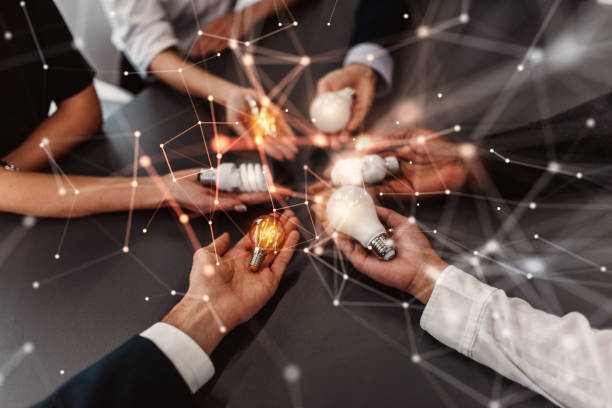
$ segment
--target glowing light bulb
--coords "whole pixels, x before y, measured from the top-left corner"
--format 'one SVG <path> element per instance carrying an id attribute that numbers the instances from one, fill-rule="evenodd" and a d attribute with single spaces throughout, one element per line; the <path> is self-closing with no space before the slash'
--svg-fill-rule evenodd
<path id="1" fill-rule="evenodd" d="M 328 133 L 334 133 L 343 129 L 348 122 L 350 118 L 352 103 L 352 98 L 355 92 L 353 88 L 347 87 L 339 91 L 323 93 L 317 96 L 312 102 L 310 108 L 310 115 L 314 124 L 322 131 Z"/>
<path id="2" fill-rule="evenodd" d="M 273 110 L 268 107 L 270 103 L 269 99 L 265 96 L 262 102 L 268 102 L 260 105 L 250 96 L 248 94 L 245 98 L 250 108 L 251 114 L 249 128 L 251 128 L 255 140 L 259 140 L 262 141 L 270 137 L 277 137 L 278 123 L 278 116 Z"/>
<path id="3" fill-rule="evenodd" d="M 204 185 L 216 185 L 220 190 L 227 191 L 254 192 L 267 191 L 268 186 L 272 184 L 270 177 L 270 172 L 266 165 L 262 165 L 258 163 L 242 163 L 238 168 L 235 163 L 226 162 L 215 168 L 205 169 L 201 169 L 197 179 Z"/>
<path id="4" fill-rule="evenodd" d="M 257 271 L 267 252 L 271 250 L 278 251 L 282 246 L 285 239 L 285 232 L 282 223 L 272 215 L 265 215 L 256 219 L 253 223 L 250 230 L 250 237 L 254 246 L 253 255 L 249 267 L 253 271 Z"/>
<path id="5" fill-rule="evenodd" d="M 383 180 L 387 174 L 387 172 L 396 173 L 400 168 L 398 160 L 395 156 L 382 157 L 378 155 L 367 155 L 360 158 L 351 158 L 339 160 L 332 169 L 331 174 L 331 180 L 334 185 L 349 185 L 374 184 Z"/>
<path id="6" fill-rule="evenodd" d="M 393 246 L 393 243 L 387 238 L 385 228 L 380 222 L 377 216 L 373 200 L 364 189 L 354 186 L 343 186 L 334 192 L 328 201 L 326 210 L 328 219 L 331 225 L 337 230 L 354 238 L 363 246 L 367 248 L 371 248 L 375 253 L 386 261 L 393 259 L 396 255 L 396 251 Z"/>

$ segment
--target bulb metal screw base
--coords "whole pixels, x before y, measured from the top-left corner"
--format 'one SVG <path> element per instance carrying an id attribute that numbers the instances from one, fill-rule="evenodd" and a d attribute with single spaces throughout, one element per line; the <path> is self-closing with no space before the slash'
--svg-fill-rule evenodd
<path id="1" fill-rule="evenodd" d="M 388 240 L 385 233 L 380 233 L 373 238 L 368 245 L 375 253 L 385 261 L 389 261 L 397 255 L 396 250 L 392 246 L 388 245 Z"/>
<path id="2" fill-rule="evenodd" d="M 266 252 L 262 249 L 258 247 L 255 247 L 253 253 L 249 266 L 250 270 L 254 271 L 258 270 L 261 263 L 265 257 L 266 256 Z"/>

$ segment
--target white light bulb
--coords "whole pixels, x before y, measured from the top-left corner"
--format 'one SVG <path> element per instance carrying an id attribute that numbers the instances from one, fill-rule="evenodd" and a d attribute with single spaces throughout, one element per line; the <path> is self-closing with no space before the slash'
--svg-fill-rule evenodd
<path id="1" fill-rule="evenodd" d="M 227 191 L 254 192 L 266 191 L 271 184 L 269 178 L 270 173 L 267 166 L 256 163 L 243 163 L 238 167 L 233 163 L 227 162 L 222 164 L 217 168 L 201 169 L 197 179 L 203 184 L 208 185 L 216 185 L 220 190 Z"/>
<path id="2" fill-rule="evenodd" d="M 383 180 L 388 172 L 395 173 L 400 169 L 398 159 L 394 156 L 381 157 L 381 156 L 372 154 L 359 158 L 351 158 L 339 160 L 332 169 L 331 174 L 331 180 L 334 185 L 349 185 L 374 184 Z"/>
<path id="3" fill-rule="evenodd" d="M 331 225 L 337 230 L 356 239 L 363 246 L 367 248 L 370 247 L 381 257 L 386 261 L 390 260 L 395 257 L 396 252 L 391 243 L 387 238 L 385 228 L 380 222 L 377 216 L 373 200 L 364 189 L 354 186 L 343 186 L 334 192 L 328 201 L 326 210 L 328 219 Z"/>
<path id="4" fill-rule="evenodd" d="M 323 93 L 317 96 L 312 102 L 310 108 L 310 113 L 313 123 L 322 131 L 328 133 L 334 133 L 343 129 L 350 119 L 352 103 L 352 98 L 355 92 L 352 88 L 346 87 L 339 91 Z"/>

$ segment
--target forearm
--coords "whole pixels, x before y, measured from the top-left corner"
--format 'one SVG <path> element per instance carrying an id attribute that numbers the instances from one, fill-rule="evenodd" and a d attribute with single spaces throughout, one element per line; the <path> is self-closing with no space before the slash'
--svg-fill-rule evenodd
<path id="1" fill-rule="evenodd" d="M 228 102 L 226 98 L 229 91 L 239 86 L 207 72 L 198 67 L 187 62 L 173 49 L 168 49 L 158 54 L 151 63 L 150 68 L 156 77 L 179 91 L 203 98 L 205 98 L 211 95 L 218 101 L 224 103 Z"/>
<path id="2" fill-rule="evenodd" d="M 61 102 L 56 112 L 40 124 L 32 133 L 25 142 L 6 156 L 4 160 L 15 165 L 22 171 L 30 171 L 40 169 L 48 164 L 49 156 L 56 158 L 61 156 L 84 140 L 90 135 L 98 131 L 102 124 L 102 113 L 94 87 L 91 85 L 85 89 L 67 100 Z"/>
<path id="3" fill-rule="evenodd" d="M 85 216 L 102 212 L 124 211 L 130 208 L 139 209 L 155 207 L 164 198 L 163 193 L 150 178 L 142 178 L 137 181 L 136 188 L 132 184 L 132 179 L 117 177 L 64 176 L 39 173 L 0 171 L 0 211 L 24 214 L 45 217 L 74 217 Z"/>
<path id="4" fill-rule="evenodd" d="M 612 330 L 593 330 L 584 316 L 577 313 L 571 313 L 561 318 L 535 309 L 521 299 L 507 297 L 503 291 L 490 287 L 453 266 L 444 271 L 437 283 L 421 320 L 421 326 L 441 342 L 509 378 L 541 394 L 559 405 L 571 407 L 585 406 L 602 407 L 612 396 L 608 386 L 612 381 L 612 362 L 608 350 L 612 340 Z"/>

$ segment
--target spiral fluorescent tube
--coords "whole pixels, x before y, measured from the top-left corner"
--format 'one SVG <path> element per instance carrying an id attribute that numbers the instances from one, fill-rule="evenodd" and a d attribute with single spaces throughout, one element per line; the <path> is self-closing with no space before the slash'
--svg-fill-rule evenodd
<path id="1" fill-rule="evenodd" d="M 255 192 L 267 191 L 269 183 L 269 177 L 270 173 L 267 166 L 256 163 L 242 163 L 238 168 L 234 163 L 226 162 L 215 168 L 201 169 L 197 179 L 204 185 L 217 185 L 220 190 L 226 191 Z"/>

